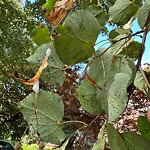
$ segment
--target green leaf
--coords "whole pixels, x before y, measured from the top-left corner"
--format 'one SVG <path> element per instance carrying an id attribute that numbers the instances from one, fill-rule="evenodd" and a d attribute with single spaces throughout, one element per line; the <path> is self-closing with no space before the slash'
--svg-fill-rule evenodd
<path id="1" fill-rule="evenodd" d="M 109 89 L 108 94 L 108 109 L 109 107 L 108 114 L 108 121 L 111 122 L 118 118 L 121 113 L 122 113 L 125 108 L 125 107 L 127 104 L 128 99 L 127 92 L 127 88 L 130 80 L 130 76 L 128 74 L 124 73 L 118 73 L 117 75 L 116 73 L 114 80 Z"/>
<path id="2" fill-rule="evenodd" d="M 128 150 L 149 150 L 150 146 L 150 141 L 145 138 L 144 137 L 140 135 L 135 133 L 136 132 L 133 132 L 129 131 L 131 132 L 126 132 L 122 134 L 122 136 L 128 148 Z"/>
<path id="3" fill-rule="evenodd" d="M 118 29 L 120 28 L 113 30 L 109 33 L 110 42 L 114 45 L 112 45 L 111 49 L 114 55 L 116 55 L 120 54 L 123 50 L 123 48 L 128 46 L 130 44 L 129 39 L 130 38 L 124 38 L 127 37 L 130 33 L 130 30 L 126 29 Z M 122 39 L 123 38 L 125 39 L 121 40 L 119 39 Z"/>
<path id="4" fill-rule="evenodd" d="M 150 140 L 150 123 L 147 118 L 147 117 L 140 116 L 137 121 L 137 124 L 140 132 L 143 136 L 149 140 Z"/>
<path id="5" fill-rule="evenodd" d="M 136 76 L 134 81 L 134 85 L 140 90 L 144 92 L 146 95 L 148 91 L 148 88 L 146 82 L 144 80 L 143 76 L 140 71 L 137 71 Z"/>
<path id="6" fill-rule="evenodd" d="M 148 16 L 148 14 L 150 10 L 150 5 L 147 1 L 140 9 L 138 17 L 138 23 L 141 28 L 143 28 L 145 24 L 146 20 Z M 148 24 L 148 30 L 150 30 L 150 24 Z"/>
<path id="7" fill-rule="evenodd" d="M 94 60 L 94 62 L 90 65 L 89 72 L 90 76 L 96 81 L 97 85 L 101 87 L 102 89 L 102 91 L 98 89 L 97 92 L 97 98 L 100 100 L 102 107 L 103 110 L 111 116 L 108 117 L 112 120 L 118 116 L 124 109 L 123 108 L 126 102 L 125 92 L 127 88 L 132 82 L 134 78 L 136 69 L 134 62 L 127 59 L 123 57 L 117 56 L 113 57 L 111 51 L 107 51 L 104 55 Z M 116 95 L 115 100 L 120 102 L 118 107 L 118 102 L 114 108 L 114 110 L 111 106 L 111 98 L 110 94 L 116 91 L 115 88 L 121 89 L 124 91 L 119 90 L 118 90 Z M 111 114 L 112 111 L 116 111 L 116 113 L 115 114 Z M 125 76 L 125 81 L 126 82 L 122 83 L 122 79 L 123 81 Z M 117 108 L 120 107 L 119 112 L 118 112 Z M 119 86 L 115 85 L 118 84 L 117 82 L 119 82 Z M 119 75 L 118 73 L 123 73 Z M 119 81 L 116 80 L 118 80 L 117 78 L 119 78 Z M 115 86 L 114 90 L 113 87 L 113 86 Z M 118 91 L 119 91 L 121 92 L 119 93 Z M 110 88 L 111 86 L 111 90 Z"/>
<path id="8" fill-rule="evenodd" d="M 98 114 L 102 113 L 103 109 L 102 111 L 100 100 L 96 98 L 97 93 L 96 88 L 92 85 L 86 80 L 83 80 L 81 84 L 77 91 L 78 93 L 78 99 L 83 108 L 88 112 L 89 112 L 96 115 L 97 114 Z"/>
<path id="9" fill-rule="evenodd" d="M 65 78 L 65 74 L 63 68 L 64 70 L 64 65 L 60 60 L 55 51 L 53 44 L 52 43 L 50 47 L 50 44 L 44 44 L 42 45 L 36 49 L 35 53 L 31 56 L 28 58 L 27 59 L 28 62 L 32 64 L 32 66 L 35 68 L 36 72 L 42 63 L 43 59 L 46 54 L 46 50 L 49 48 L 51 48 L 51 55 L 49 56 L 48 63 L 49 63 L 47 67 L 48 68 L 45 68 L 41 76 L 41 80 L 42 79 L 52 85 L 59 86 L 61 86 L 64 82 Z"/>
<path id="10" fill-rule="evenodd" d="M 113 21 L 112 22 L 117 24 L 118 25 L 123 25 L 127 23 L 131 18 L 133 16 L 134 16 L 140 7 L 142 0 L 131 0 L 133 1 L 127 0 L 116 0 L 115 4 L 111 7 L 110 6 L 109 13 L 109 21 Z"/>
<path id="11" fill-rule="evenodd" d="M 105 139 L 103 135 L 104 135 L 104 131 L 105 125 L 103 125 L 100 130 L 99 135 L 98 133 L 98 138 L 92 149 L 93 150 L 104 150 L 105 143 Z"/>
<path id="12" fill-rule="evenodd" d="M 37 102 L 37 111 L 36 115 L 34 114 L 35 108 L 36 98 L 34 93 L 32 93 L 26 97 L 23 101 L 19 103 L 19 107 L 24 117 L 30 126 L 32 131 L 35 132 L 39 131 L 37 132 L 39 133 L 41 138 L 46 142 L 50 142 L 52 143 L 59 144 L 65 139 L 65 135 L 63 130 L 62 129 L 61 122 L 64 115 L 64 107 L 63 102 L 60 97 L 60 96 L 54 93 L 52 93 L 48 91 L 40 91 L 40 92 L 37 97 L 38 101 Z"/>
<path id="13" fill-rule="evenodd" d="M 55 43 L 56 52 L 61 60 L 66 64 L 72 65 L 86 60 L 87 59 L 94 53 L 94 45 L 99 34 L 100 30 L 100 26 L 94 15 L 88 12 L 89 11 L 83 11 L 82 10 L 74 12 L 66 18 L 65 23 L 61 26 L 57 27 L 57 31 L 62 35 L 59 38 L 55 39 Z M 94 25 L 94 29 L 93 27 Z"/>
<path id="14" fill-rule="evenodd" d="M 120 37 L 120 35 L 125 36 L 125 37 L 129 35 L 130 31 L 131 30 L 126 29 L 122 29 L 118 28 L 117 29 L 111 30 L 109 34 L 109 38 L 112 43 L 117 42 L 115 41 L 119 40 L 119 37 L 122 38 L 124 37 Z"/>
<path id="15" fill-rule="evenodd" d="M 102 9 L 99 8 L 99 6 L 98 8 L 96 4 L 92 4 L 88 6 L 88 8 L 87 6 L 85 10 L 89 11 L 91 13 L 95 16 L 97 16 L 100 12 L 101 14 Z"/>
<path id="16" fill-rule="evenodd" d="M 134 41 L 132 42 L 126 47 L 124 47 L 121 53 L 122 54 L 126 56 L 134 59 L 135 60 L 138 58 L 140 49 L 141 43 L 137 42 L 138 41 Z"/>
<path id="17" fill-rule="evenodd" d="M 54 5 L 56 2 L 57 1 L 59 0 L 49 0 L 42 6 L 42 10 L 44 8 L 45 9 L 46 7 L 46 14 L 49 14 L 52 9 L 53 9 Z"/>
<path id="18" fill-rule="evenodd" d="M 118 42 L 116 42 L 116 43 L 112 45 L 111 49 L 113 53 L 113 55 L 117 55 L 121 53 L 123 50 L 123 48 L 128 46 L 129 45 L 129 41 L 128 43 L 127 39 L 123 39 L 125 40 L 122 40 Z M 118 35 L 114 40 L 113 38 L 113 42 L 117 41 L 122 38 L 126 37 L 126 34 L 122 34 L 124 35 Z"/>
<path id="19" fill-rule="evenodd" d="M 45 43 L 51 42 L 50 41 L 50 35 L 48 27 L 41 27 L 39 26 L 34 29 L 33 30 L 31 36 L 31 37 L 38 46 L 39 44 L 39 46 Z"/>
<path id="20" fill-rule="evenodd" d="M 112 150 L 128 150 L 128 149 L 125 143 L 117 129 L 114 128 L 113 125 L 109 124 L 108 123 L 107 128 L 108 142 L 111 149 Z"/>

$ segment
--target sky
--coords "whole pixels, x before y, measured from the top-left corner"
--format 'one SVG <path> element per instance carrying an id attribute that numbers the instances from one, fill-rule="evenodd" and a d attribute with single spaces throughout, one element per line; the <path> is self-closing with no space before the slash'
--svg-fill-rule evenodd
<path id="1" fill-rule="evenodd" d="M 142 64 L 146 63 L 150 63 L 150 31 L 147 35 L 145 46 L 145 51 L 142 58 Z M 138 24 L 137 20 L 136 19 L 133 23 L 132 27 L 131 28 L 133 32 L 134 33 L 141 30 L 141 29 Z M 106 41 L 99 44 L 94 48 L 97 49 L 101 46 L 105 48 L 106 48 L 111 44 L 105 44 L 106 42 Z M 98 42 L 108 38 L 107 36 L 103 36 L 100 34 L 97 39 L 96 43 L 98 43 Z M 140 37 L 135 36 L 134 39 L 134 40 L 140 42 L 141 44 L 142 40 Z M 115 28 L 113 27 L 107 26 L 109 31 L 110 31 Z"/>

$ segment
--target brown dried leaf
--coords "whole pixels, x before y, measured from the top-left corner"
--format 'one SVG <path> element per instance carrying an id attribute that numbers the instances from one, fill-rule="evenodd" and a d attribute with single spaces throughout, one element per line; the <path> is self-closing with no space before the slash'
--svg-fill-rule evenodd
<path id="1" fill-rule="evenodd" d="M 20 82 L 27 85 L 34 85 L 35 81 L 39 80 L 41 74 L 44 68 L 46 68 L 48 64 L 48 57 L 44 57 L 42 64 L 34 77 L 27 81 L 23 79 L 20 78 L 17 71 L 13 72 L 15 73 L 13 74 L 16 79 Z"/>
<path id="2" fill-rule="evenodd" d="M 54 7 L 51 12 L 47 15 L 45 15 L 45 18 L 54 26 L 56 26 L 67 14 L 67 13 L 72 7 L 75 2 L 75 0 L 63 0 L 61 1 L 57 1 L 54 6 Z"/>

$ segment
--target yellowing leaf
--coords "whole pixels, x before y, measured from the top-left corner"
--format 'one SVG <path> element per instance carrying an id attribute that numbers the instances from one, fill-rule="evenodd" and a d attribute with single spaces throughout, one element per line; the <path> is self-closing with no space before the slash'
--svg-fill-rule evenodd
<path id="1" fill-rule="evenodd" d="M 42 64 L 37 72 L 35 76 L 27 81 L 23 79 L 21 79 L 16 71 L 14 73 L 14 77 L 19 81 L 22 83 L 26 84 L 27 85 L 34 85 L 34 83 L 38 80 L 39 80 L 41 74 L 44 68 L 45 69 L 47 67 L 48 63 L 48 60 L 47 53 L 43 60 Z M 50 49 L 46 50 L 49 51 L 49 50 Z"/>

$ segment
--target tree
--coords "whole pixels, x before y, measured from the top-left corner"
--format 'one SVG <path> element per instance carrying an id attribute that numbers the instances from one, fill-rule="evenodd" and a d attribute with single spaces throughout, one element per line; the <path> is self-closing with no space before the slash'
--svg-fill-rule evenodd
<path id="1" fill-rule="evenodd" d="M 75 149 L 81 149 L 81 147 L 86 146 L 86 149 L 101 149 L 135 149 L 148 150 L 150 145 L 149 132 L 150 125 L 148 121 L 145 117 L 139 117 L 137 123 L 138 129 L 141 134 L 131 131 L 126 132 L 124 129 L 121 134 L 115 124 L 128 105 L 130 98 L 134 102 L 134 98 L 139 99 L 140 95 L 134 97 L 135 91 L 139 91 L 149 101 L 149 74 L 141 66 L 141 61 L 145 46 L 146 37 L 149 30 L 150 5 L 149 1 L 142 2 L 142 0 L 130 1 L 132 0 L 114 0 L 108 1 L 100 0 L 86 1 L 64 0 L 60 1 L 54 0 L 49 0 L 41 6 L 41 16 L 36 17 L 41 21 L 40 25 L 35 27 L 32 32 L 25 33 L 34 41 L 36 51 L 33 53 L 27 53 L 27 55 L 32 54 L 27 58 L 22 54 L 20 58 L 27 61 L 24 65 L 29 66 L 25 71 L 18 69 L 14 69 L 14 77 L 19 81 L 18 84 L 23 88 L 23 84 L 32 85 L 33 92 L 28 91 L 23 100 L 17 103 L 18 105 L 17 109 L 21 111 L 28 124 L 25 131 L 29 129 L 31 133 L 36 134 L 39 140 L 56 144 L 67 149 L 71 146 Z M 103 47 L 95 51 L 94 46 L 98 44 L 96 41 L 99 34 L 106 34 L 111 45 L 106 48 Z M 131 29 L 131 25 L 136 18 L 142 30 L 133 33 Z M 109 32 L 107 31 L 106 22 L 115 27 Z M 134 41 L 134 37 L 143 34 L 141 38 L 141 42 Z M 90 144 L 88 144 L 87 139 L 90 134 Z M 30 78 L 27 80 L 22 79 L 24 76 Z M 31 9 L 33 5 L 28 5 Z M 79 139 L 79 144 L 77 141 L 77 136 Z M 106 138 L 108 138 L 108 143 L 106 143 Z M 62 142 L 67 138 L 64 144 Z M 85 65 L 84 69 L 80 68 Z M 138 62 L 135 64 L 135 59 Z M 85 144 L 82 143 L 85 139 Z M 30 74 L 30 67 L 32 71 Z M 82 136 L 78 135 L 79 132 Z M 96 143 L 97 134 L 98 138 Z"/>

